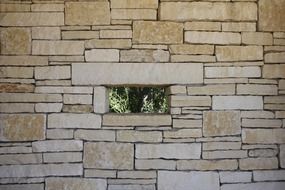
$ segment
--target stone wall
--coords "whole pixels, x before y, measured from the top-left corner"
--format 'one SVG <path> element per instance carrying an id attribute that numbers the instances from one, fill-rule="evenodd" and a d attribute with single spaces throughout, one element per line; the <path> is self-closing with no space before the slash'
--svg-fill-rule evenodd
<path id="1" fill-rule="evenodd" d="M 285 0 L 108 0 L 65 1 L 15 0 L 1 0 L 0 9 L 0 34 L 1 38 L 0 73 L 0 190 L 164 190 L 285 190 Z M 147 86 L 166 86 L 170 102 L 170 113 L 161 115 L 149 114 L 108 114 L 108 96 L 106 87 L 114 85 Z"/>

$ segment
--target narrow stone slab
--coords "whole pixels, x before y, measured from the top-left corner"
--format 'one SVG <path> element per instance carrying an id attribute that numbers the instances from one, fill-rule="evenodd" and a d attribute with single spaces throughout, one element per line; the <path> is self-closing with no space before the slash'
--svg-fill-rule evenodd
<path id="1" fill-rule="evenodd" d="M 119 63 L 121 64 L 113 63 L 73 63 L 72 66 L 72 84 L 77 85 L 120 85 L 131 84 L 154 85 L 179 84 L 194 84 L 203 82 L 203 65 L 199 63 L 192 64 L 190 63 L 142 63 L 138 64 L 132 63 Z"/>
<path id="2" fill-rule="evenodd" d="M 44 190 L 44 184 L 16 184 L 16 185 L 14 184 L 12 185 L 0 185 L 0 189 L 3 190 Z"/>
<path id="3" fill-rule="evenodd" d="M 103 125 L 106 126 L 167 126 L 171 125 L 171 115 L 143 115 L 145 114 L 137 115 L 133 114 L 129 115 L 112 114 L 108 114 L 103 116 Z"/>
<path id="4" fill-rule="evenodd" d="M 92 189 L 101 190 L 106 190 L 107 186 L 107 183 L 105 179 L 93 179 L 75 178 L 48 178 L 46 181 L 46 190 L 61 190 L 59 189 L 78 190 L 82 189 L 87 190 L 94 190 Z"/>
<path id="5" fill-rule="evenodd" d="M 269 182 L 264 182 L 262 183 L 256 183 L 238 184 L 226 184 L 221 186 L 221 190 L 254 190 L 263 190 L 267 189 L 274 190 L 283 190 L 285 185 L 285 183 L 283 182 L 273 182 L 275 183 Z"/>

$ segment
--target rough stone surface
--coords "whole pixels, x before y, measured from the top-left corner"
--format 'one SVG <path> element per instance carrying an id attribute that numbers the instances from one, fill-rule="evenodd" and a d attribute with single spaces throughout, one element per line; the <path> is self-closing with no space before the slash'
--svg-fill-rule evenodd
<path id="1" fill-rule="evenodd" d="M 241 190 L 239 189 L 248 190 L 253 190 L 251 189 L 258 190 L 266 189 L 275 190 L 280 190 L 284 189 L 285 182 L 277 182 L 271 183 L 265 182 L 263 183 L 256 183 L 238 184 L 226 184 L 221 186 L 221 190 Z"/>
<path id="2" fill-rule="evenodd" d="M 69 2 L 65 4 L 65 24 L 68 25 L 103 25 L 110 24 L 110 17 L 109 2 L 105 1 L 101 1 L 103 2 Z"/>
<path id="3" fill-rule="evenodd" d="M 211 111 L 207 112 L 204 112 L 203 117 L 204 121 L 203 124 L 203 135 L 206 136 L 219 136 L 232 135 L 236 135 L 241 133 L 240 113 L 241 112 L 232 112 L 220 111 L 218 112 Z"/>
<path id="4" fill-rule="evenodd" d="M 91 179 L 73 178 L 48 178 L 46 181 L 46 190 L 57 190 L 61 189 L 78 190 L 78 189 L 91 190 L 95 188 L 97 190 L 106 190 L 107 186 L 107 184 L 106 180 L 102 179 Z"/>
<path id="5" fill-rule="evenodd" d="M 35 78 L 38 79 L 69 79 L 71 77 L 71 73 L 70 68 L 69 66 L 50 66 L 46 67 L 36 67 L 35 70 Z"/>
<path id="6" fill-rule="evenodd" d="M 280 156 L 279 154 L 280 164 L 281 168 L 285 168 L 285 145 L 280 145 Z"/>
<path id="7" fill-rule="evenodd" d="M 138 131 L 128 130 L 124 130 L 122 131 L 118 131 L 117 134 L 117 141 L 122 142 L 149 142 L 147 143 L 156 142 L 162 142 L 162 133 L 157 131 Z"/>
<path id="8" fill-rule="evenodd" d="M 94 97 L 93 101 L 94 107 L 94 112 L 97 113 L 107 113 L 109 110 L 109 106 L 108 89 L 106 87 L 100 86 L 96 86 L 98 87 L 94 87 Z"/>
<path id="9" fill-rule="evenodd" d="M 1 190 L 44 190 L 44 185 L 42 184 L 20 184 L 16 185 L 0 185 Z"/>
<path id="10" fill-rule="evenodd" d="M 112 0 L 111 3 L 111 8 L 155 8 L 153 9 L 158 8 L 158 0 L 146 0 L 142 2 L 143 1 L 131 0 Z"/>
<path id="11" fill-rule="evenodd" d="M 273 157 L 271 158 L 248 158 L 240 159 L 239 162 L 239 166 L 241 170 L 250 170 L 273 169 L 277 169 L 278 167 L 278 159 Z"/>
<path id="12" fill-rule="evenodd" d="M 113 49 L 91 49 L 93 50 L 85 51 L 85 58 L 87 62 L 118 62 L 120 58 L 119 54 L 119 50 Z"/>
<path id="13" fill-rule="evenodd" d="M 122 50 L 120 53 L 121 56 L 120 61 L 123 62 L 156 62 L 154 63 L 161 62 L 168 62 L 169 60 L 169 53 L 168 51 L 158 50 Z"/>
<path id="14" fill-rule="evenodd" d="M 213 108 L 214 110 L 233 109 L 244 109 L 249 110 L 262 109 L 263 107 L 263 100 L 261 96 L 214 96 L 213 99 Z"/>
<path id="15" fill-rule="evenodd" d="M 183 34 L 182 36 L 183 30 L 183 25 L 178 23 L 168 22 L 161 22 L 141 21 L 136 21 L 138 22 L 134 22 L 133 27 L 134 28 L 133 33 L 133 41 L 136 43 L 141 43 L 162 44 L 173 44 L 182 43 L 183 39 L 182 40 Z"/>
<path id="16" fill-rule="evenodd" d="M 88 168 L 107 169 L 132 169 L 133 167 L 134 151 L 134 147 L 132 144 L 126 143 L 107 143 L 101 142 L 99 143 L 85 143 L 84 148 L 84 167 Z"/>
<path id="17" fill-rule="evenodd" d="M 215 44 L 240 44 L 241 42 L 241 38 L 240 34 L 236 33 L 232 33 L 228 32 L 227 33 L 219 32 L 200 32 L 192 31 L 188 31 L 186 32 L 185 33 L 185 42 L 192 43 L 196 43 Z"/>
<path id="18" fill-rule="evenodd" d="M 281 144 L 285 142 L 285 129 L 243 129 L 242 132 L 242 139 L 243 143 L 252 144 L 272 144 L 279 143 Z"/>
<path id="19" fill-rule="evenodd" d="M 24 141 L 43 140 L 45 137 L 46 118 L 45 115 L 37 114 L 21 114 L 13 115 L 3 114 L 1 115 L 0 126 L 1 126 L 0 141 Z"/>
<path id="20" fill-rule="evenodd" d="M 69 151 L 82 151 L 83 149 L 83 142 L 78 140 L 79 141 L 73 140 L 48 140 L 44 141 L 40 141 L 34 142 L 32 143 L 33 151 L 34 152 L 52 152 Z"/>
<path id="21" fill-rule="evenodd" d="M 217 60 L 220 61 L 247 61 L 262 60 L 263 58 L 263 50 L 262 46 L 217 46 L 216 49 Z"/>
<path id="22" fill-rule="evenodd" d="M 266 78 L 285 78 L 285 64 L 274 64 L 272 65 L 265 65 L 263 68 L 263 77 Z"/>
<path id="23" fill-rule="evenodd" d="M 258 67 L 206 67 L 205 70 L 205 74 L 206 78 L 235 78 L 233 77 L 239 78 L 256 77 L 260 77 L 261 75 L 261 69 Z"/>
<path id="24" fill-rule="evenodd" d="M 180 170 L 199 170 L 203 171 L 214 170 L 235 170 L 238 168 L 238 164 L 237 160 L 231 159 L 229 160 L 185 160 L 177 161 L 177 169 Z"/>

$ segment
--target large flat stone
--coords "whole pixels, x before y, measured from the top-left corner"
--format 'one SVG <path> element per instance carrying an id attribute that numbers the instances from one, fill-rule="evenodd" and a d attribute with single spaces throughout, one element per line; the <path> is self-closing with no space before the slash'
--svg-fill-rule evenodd
<path id="1" fill-rule="evenodd" d="M 276 143 L 280 144 L 285 143 L 285 129 L 243 129 L 242 132 L 242 142 L 248 144 L 276 144 Z"/>
<path id="2" fill-rule="evenodd" d="M 219 174 L 216 172 L 187 172 L 167 171 L 159 171 L 158 174 L 158 190 L 184 190 L 189 189 L 198 190 L 218 190 L 220 189 L 219 184 Z"/>
<path id="3" fill-rule="evenodd" d="M 285 7 L 285 1 L 283 0 L 269 0 L 271 1 L 265 0 L 260 0 L 258 4 L 259 6 L 259 23 L 258 21 L 259 30 L 264 31 L 285 31 L 285 21 L 284 23 L 285 17 L 284 11 Z"/>
<path id="4" fill-rule="evenodd" d="M 106 190 L 107 186 L 107 183 L 105 179 L 93 179 L 75 178 L 47 178 L 46 181 L 46 190 L 62 190 L 66 189 L 71 190 L 94 190 L 92 189 L 101 190 Z"/>
<path id="5" fill-rule="evenodd" d="M 100 2 L 67 2 L 65 5 L 65 24 L 68 25 L 106 25 L 110 24 L 110 13 L 109 2 L 107 1 L 104 1 Z"/>
<path id="6" fill-rule="evenodd" d="M 3 190 L 44 190 L 44 184 L 12 184 L 8 185 L 0 185 L 0 189 Z"/>
<path id="7" fill-rule="evenodd" d="M 265 65 L 263 68 L 263 78 L 285 78 L 285 64 L 274 64 L 270 65 Z"/>
<path id="8" fill-rule="evenodd" d="M 140 85 L 138 84 L 147 85 L 184 84 L 188 84 L 203 83 L 203 68 L 202 64 L 198 63 L 193 64 L 189 63 L 186 64 L 182 63 L 142 63 L 138 64 L 130 63 L 119 63 L 121 64 L 113 63 L 73 63 L 72 66 L 72 84 L 77 85 L 120 85 L 127 84 Z"/>
<path id="9" fill-rule="evenodd" d="M 262 183 L 256 183 L 238 184 L 226 184 L 221 186 L 221 190 L 255 190 L 263 190 L 267 189 L 274 190 L 284 190 L 285 184 L 285 182 L 264 182 Z"/>
<path id="10" fill-rule="evenodd" d="M 213 109 L 215 110 L 234 109 L 243 109 L 252 110 L 259 109 L 263 109 L 263 101 L 262 96 L 213 96 Z"/>
<path id="11" fill-rule="evenodd" d="M 37 114 L 15 114 L 13 115 L 3 114 L 1 115 L 0 116 L 0 141 L 24 141 L 43 140 L 45 137 L 46 118 L 45 115 Z"/>
<path id="12" fill-rule="evenodd" d="M 134 157 L 134 147 L 132 144 L 128 143 L 110 143 L 101 142 L 97 143 L 85 143 L 84 150 L 84 167 L 88 168 L 107 169 L 133 169 Z"/>

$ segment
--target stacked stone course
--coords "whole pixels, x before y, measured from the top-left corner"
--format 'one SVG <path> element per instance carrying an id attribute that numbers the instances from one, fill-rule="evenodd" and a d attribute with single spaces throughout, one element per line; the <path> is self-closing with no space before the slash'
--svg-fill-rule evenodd
<path id="1" fill-rule="evenodd" d="M 285 190 L 285 0 L 81 0 L 1 0 L 0 5 L 0 184 L 1 190 L 142 190 L 263 190 Z M 108 86 L 136 86 L 162 86 L 166 88 L 170 106 L 169 114 L 108 114 Z"/>

